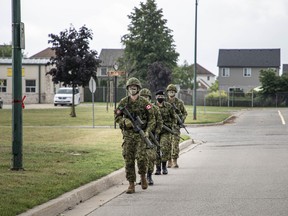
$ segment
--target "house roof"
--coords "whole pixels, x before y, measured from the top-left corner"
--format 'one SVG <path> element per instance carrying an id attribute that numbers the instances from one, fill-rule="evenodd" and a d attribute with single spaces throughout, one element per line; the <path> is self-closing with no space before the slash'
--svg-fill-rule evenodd
<path id="1" fill-rule="evenodd" d="M 52 50 L 51 48 L 47 48 L 37 53 L 30 57 L 30 59 L 40 59 L 44 58 L 48 59 L 46 58 L 50 59 L 51 57 L 55 57 L 55 50 Z"/>
<path id="2" fill-rule="evenodd" d="M 22 65 L 46 65 L 48 63 L 49 59 L 47 58 L 43 58 L 41 59 L 22 59 Z M 0 65 L 12 65 L 12 58 L 0 58 Z"/>
<path id="3" fill-rule="evenodd" d="M 197 75 L 208 75 L 206 76 L 210 75 L 208 76 L 214 76 L 212 77 L 216 76 L 216 75 L 209 71 L 208 70 L 197 63 Z M 194 64 L 192 66 L 194 69 Z"/>
<path id="4" fill-rule="evenodd" d="M 102 49 L 100 53 L 99 58 L 101 61 L 101 66 L 113 66 L 116 61 L 121 57 L 122 57 L 124 53 L 124 49 Z"/>
<path id="5" fill-rule="evenodd" d="M 218 62 L 217 66 L 220 67 L 276 67 L 280 68 L 280 49 L 219 49 Z"/>

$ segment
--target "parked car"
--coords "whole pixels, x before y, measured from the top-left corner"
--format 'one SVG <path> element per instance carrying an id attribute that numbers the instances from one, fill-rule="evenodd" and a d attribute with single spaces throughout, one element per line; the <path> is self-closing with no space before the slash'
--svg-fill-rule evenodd
<path id="1" fill-rule="evenodd" d="M 72 105 L 72 87 L 62 87 L 61 89 L 60 87 L 54 97 L 54 106 L 61 105 L 61 106 L 66 105 Z M 75 88 L 74 103 L 74 105 L 76 105 L 80 104 L 80 93 L 78 88 Z"/>
<path id="2" fill-rule="evenodd" d="M 3 100 L 0 96 L 0 109 L 4 108 L 3 107 Z"/>

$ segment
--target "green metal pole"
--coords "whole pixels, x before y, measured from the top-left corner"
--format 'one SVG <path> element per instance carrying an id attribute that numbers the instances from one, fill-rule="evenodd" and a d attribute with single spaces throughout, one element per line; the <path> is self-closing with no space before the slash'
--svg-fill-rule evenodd
<path id="1" fill-rule="evenodd" d="M 197 12 L 198 0 L 195 0 L 195 40 L 194 57 L 194 81 L 193 98 L 193 120 L 196 120 L 197 118 L 196 105 L 197 99 L 196 101 L 197 91 Z"/>
<path id="2" fill-rule="evenodd" d="M 12 0 L 12 41 L 13 49 L 12 60 L 13 80 L 12 89 L 13 93 L 12 116 L 12 131 L 13 135 L 12 152 L 13 156 L 12 163 L 12 170 L 23 170 L 22 159 L 22 144 L 23 140 L 22 127 L 22 67 L 21 40 L 21 32 L 20 27 L 21 23 L 20 0 Z"/>

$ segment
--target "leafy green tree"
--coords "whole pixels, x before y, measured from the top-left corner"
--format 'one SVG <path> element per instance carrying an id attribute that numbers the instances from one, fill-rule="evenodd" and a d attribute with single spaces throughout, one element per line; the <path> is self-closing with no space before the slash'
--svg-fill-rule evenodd
<path id="1" fill-rule="evenodd" d="M 173 80 L 172 82 L 180 85 L 180 88 L 186 89 L 191 88 L 189 89 L 193 89 L 194 83 L 194 69 L 193 65 L 189 65 L 187 61 L 184 61 L 184 64 L 179 66 L 175 67 L 172 74 Z"/>
<path id="2" fill-rule="evenodd" d="M 282 89 L 280 85 L 281 81 L 281 77 L 277 76 L 276 75 L 276 70 L 274 69 L 269 69 L 265 70 L 261 70 L 259 79 L 262 85 L 262 90 L 259 92 L 264 96 L 273 96 Z"/>
<path id="3" fill-rule="evenodd" d="M 71 86 L 73 89 L 73 102 L 70 115 L 75 118 L 76 116 L 74 101 L 74 96 L 76 86 L 83 86 L 87 85 L 91 77 L 96 78 L 97 67 L 99 67 L 100 63 L 99 59 L 97 57 L 97 52 L 93 50 L 90 50 L 89 44 L 89 40 L 93 40 L 93 35 L 91 30 L 84 26 L 83 26 L 77 31 L 72 25 L 70 28 L 63 31 L 58 35 L 53 34 L 49 34 L 50 40 L 47 42 L 52 44 L 52 49 L 55 50 L 55 57 L 51 57 L 48 65 L 55 65 L 47 74 L 52 76 L 52 81 L 56 84 L 61 83 L 65 86 Z"/>
<path id="4" fill-rule="evenodd" d="M 127 17 L 132 21 L 128 26 L 128 34 L 124 35 L 121 40 L 122 44 L 125 46 L 124 53 L 124 61 L 130 65 L 129 67 L 128 76 L 136 76 L 145 84 L 147 81 L 147 71 L 149 66 L 155 62 L 160 62 L 166 67 L 171 70 L 177 65 L 177 60 L 179 55 L 175 50 L 174 39 L 173 41 L 172 31 L 166 26 L 167 20 L 163 18 L 162 9 L 158 9 L 155 0 L 147 0 L 146 3 L 141 2 L 139 8 L 135 7 L 133 12 Z"/>
<path id="5" fill-rule="evenodd" d="M 217 92 L 219 89 L 219 81 L 217 80 L 210 86 L 209 91 L 210 92 Z"/>
<path id="6" fill-rule="evenodd" d="M 3 45 L 0 45 L 0 57 L 5 58 L 11 58 L 12 56 L 12 47 L 11 43 L 10 45 L 4 43 Z"/>
<path id="7" fill-rule="evenodd" d="M 162 62 L 155 62 L 151 64 L 148 66 L 147 78 L 149 81 L 149 87 L 152 92 L 154 92 L 161 89 L 164 90 L 165 90 L 168 84 L 171 83 L 171 73 L 170 69 L 165 66 Z"/>

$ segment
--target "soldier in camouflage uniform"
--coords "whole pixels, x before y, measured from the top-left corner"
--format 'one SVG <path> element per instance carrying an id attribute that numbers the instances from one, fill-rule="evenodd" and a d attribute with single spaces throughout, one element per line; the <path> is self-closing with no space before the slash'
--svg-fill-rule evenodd
<path id="1" fill-rule="evenodd" d="M 173 107 L 177 115 L 181 118 L 183 123 L 184 123 L 185 120 L 188 114 L 184 105 L 184 102 L 176 97 L 177 89 L 175 85 L 171 84 L 169 84 L 166 89 L 168 97 L 168 100 L 167 100 Z M 179 157 L 179 153 L 180 133 L 180 126 L 178 123 L 175 128 L 175 130 L 177 133 L 177 135 L 173 135 L 172 144 L 172 150 L 171 154 L 172 162 L 170 159 L 168 162 L 168 167 L 177 168 L 179 167 L 177 160 Z"/>
<path id="2" fill-rule="evenodd" d="M 149 185 L 153 185 L 154 183 L 153 179 L 152 178 L 152 173 L 154 172 L 154 168 L 156 161 L 156 159 L 160 157 L 160 146 L 156 146 L 158 145 L 154 143 L 156 147 L 147 149 L 148 159 L 148 165 L 147 180 Z M 160 133 L 163 125 L 163 123 L 160 111 L 158 107 L 154 105 L 153 106 L 153 112 L 155 116 L 155 120 L 156 122 L 155 127 L 152 132 L 156 140 L 159 142 Z M 145 88 L 140 90 L 140 96 L 144 97 L 145 98 L 150 102 L 151 102 L 152 95 L 150 90 Z M 153 141 L 152 138 L 151 141 Z"/>
<path id="3" fill-rule="evenodd" d="M 161 160 L 157 160 L 156 165 L 156 170 L 155 175 L 161 175 L 161 164 L 162 166 L 162 172 L 164 175 L 168 174 L 167 166 L 167 162 L 171 157 L 171 149 L 172 137 L 170 133 L 163 128 L 162 129 L 160 135 L 160 146 L 162 154 Z M 175 112 L 171 104 L 165 101 L 165 92 L 164 90 L 160 90 L 156 92 L 156 104 L 159 108 L 162 116 L 163 124 L 173 130 L 174 126 L 175 126 L 176 122 Z"/>
<path id="4" fill-rule="evenodd" d="M 134 118 L 139 117 L 145 123 L 142 127 L 142 129 L 145 133 L 145 137 L 149 137 L 149 132 L 153 130 L 155 126 L 155 117 L 154 117 L 151 103 L 144 98 L 139 96 L 139 92 L 141 88 L 141 82 L 136 78 L 132 77 L 127 81 L 126 85 L 129 95 L 121 100 L 118 105 L 117 109 L 115 111 L 115 120 L 119 125 L 122 131 L 124 141 L 122 145 L 122 152 L 125 163 L 126 178 L 129 182 L 129 186 L 126 193 L 130 194 L 135 192 L 136 171 L 135 170 L 135 160 L 137 160 L 138 172 L 141 177 L 141 183 L 142 189 L 148 189 L 148 184 L 146 179 L 147 165 L 147 159 L 146 144 L 141 137 L 138 131 L 133 130 L 133 124 L 130 118 L 122 112 L 123 107 L 126 107 L 133 117 Z"/>

